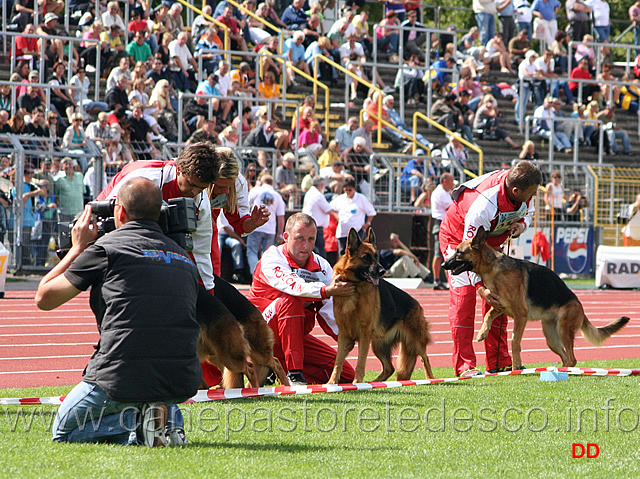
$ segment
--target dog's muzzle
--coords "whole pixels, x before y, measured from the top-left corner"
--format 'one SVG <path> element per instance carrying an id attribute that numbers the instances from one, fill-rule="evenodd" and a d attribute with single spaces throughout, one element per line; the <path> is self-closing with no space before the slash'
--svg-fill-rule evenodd
<path id="1" fill-rule="evenodd" d="M 442 266 L 445 270 L 450 270 L 455 276 L 464 272 L 471 271 L 473 268 L 473 262 L 466 260 L 457 260 L 454 256 L 443 263 Z"/>

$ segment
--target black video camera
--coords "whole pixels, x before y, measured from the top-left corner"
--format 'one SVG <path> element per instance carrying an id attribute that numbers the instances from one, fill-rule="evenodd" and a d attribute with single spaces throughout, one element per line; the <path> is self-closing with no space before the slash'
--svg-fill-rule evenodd
<path id="1" fill-rule="evenodd" d="M 192 198 L 181 197 L 168 200 L 168 204 L 162 205 L 158 223 L 164 234 L 175 241 L 186 251 L 190 251 L 194 248 L 191 234 L 197 227 L 194 202 Z M 113 214 L 114 216 L 115 199 L 88 202 L 92 209 L 92 214 L 95 218 L 98 232 L 98 238 L 116 229 Z M 77 221 L 77 219 L 70 223 L 59 223 L 59 242 L 60 248 L 56 252 L 59 258 L 63 258 L 72 246 L 71 230 Z"/>

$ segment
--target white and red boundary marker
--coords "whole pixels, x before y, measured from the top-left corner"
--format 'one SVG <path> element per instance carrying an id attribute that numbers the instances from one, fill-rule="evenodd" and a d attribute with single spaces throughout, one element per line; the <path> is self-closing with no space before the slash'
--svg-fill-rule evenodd
<path id="1" fill-rule="evenodd" d="M 440 378 L 434 379 L 395 381 L 331 385 L 286 386 L 270 387 L 202 390 L 184 403 L 194 403 L 243 398 L 280 396 L 301 394 L 332 393 L 351 391 L 356 391 L 436 384 L 452 382 L 470 379 L 479 379 L 487 377 L 534 374 L 546 371 L 555 371 L 566 372 L 571 375 L 604 376 L 616 376 L 620 377 L 640 375 L 640 369 L 626 369 L 547 367 L 543 367 L 495 373 L 489 373 L 468 377 Z M 0 405 L 60 405 L 66 396 L 58 397 L 26 398 L 0 398 Z"/>

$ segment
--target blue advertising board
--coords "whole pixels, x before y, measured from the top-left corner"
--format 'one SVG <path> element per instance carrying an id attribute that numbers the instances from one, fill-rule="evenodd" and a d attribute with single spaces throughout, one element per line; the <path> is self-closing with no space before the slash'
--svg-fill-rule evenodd
<path id="1" fill-rule="evenodd" d="M 554 269 L 555 273 L 580 274 L 592 274 L 594 262 L 594 228 L 567 226 L 556 226 L 555 232 Z"/>

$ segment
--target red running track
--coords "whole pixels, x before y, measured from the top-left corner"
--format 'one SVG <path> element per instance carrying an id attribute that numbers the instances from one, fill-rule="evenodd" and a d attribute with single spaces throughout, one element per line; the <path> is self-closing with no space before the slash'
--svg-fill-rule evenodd
<path id="1" fill-rule="evenodd" d="M 94 317 L 88 306 L 88 293 L 84 293 L 54 311 L 47 312 L 39 310 L 34 306 L 34 291 L 8 291 L 5 298 L 0 300 L 0 389 L 77 384 L 81 379 L 82 371 L 88 360 L 98 339 L 98 335 Z M 576 341 L 575 353 L 578 361 L 591 360 L 608 360 L 640 357 L 640 293 L 633 291 L 594 291 L 577 291 L 591 322 L 599 327 L 623 315 L 629 316 L 631 320 L 627 327 L 611 338 L 600 348 L 592 346 L 579 335 Z M 451 339 L 447 316 L 448 292 L 419 289 L 409 291 L 424 307 L 427 318 L 432 324 L 432 335 L 434 342 L 427 350 L 433 367 L 450 367 Z M 551 365 L 560 359 L 547 348 L 540 325 L 532 322 L 526 329 L 522 344 L 524 364 L 543 362 Z M 380 364 L 371 352 L 366 369 L 380 371 Z M 479 367 L 484 363 L 483 345 L 478 343 L 475 350 L 479 355 Z M 336 347 L 334 342 L 317 327 L 314 333 Z M 357 347 L 349 354 L 349 361 L 355 366 Z M 477 326 L 479 329 L 481 318 L 478 310 Z"/>

